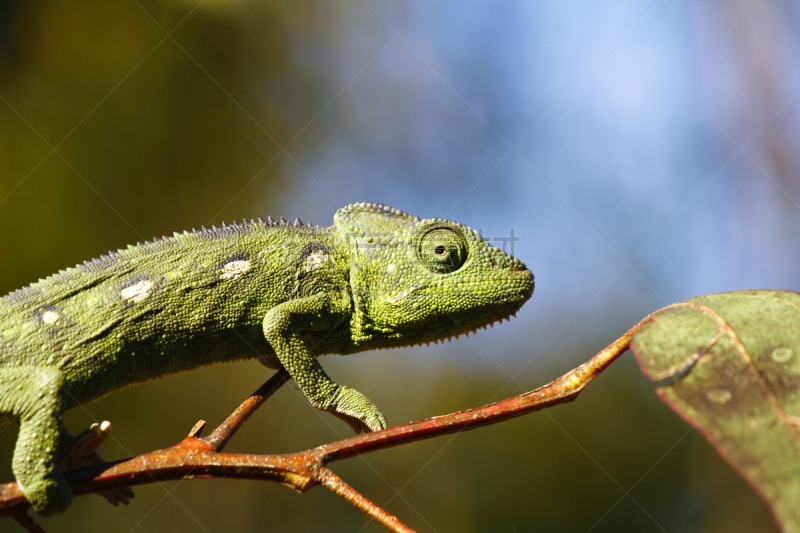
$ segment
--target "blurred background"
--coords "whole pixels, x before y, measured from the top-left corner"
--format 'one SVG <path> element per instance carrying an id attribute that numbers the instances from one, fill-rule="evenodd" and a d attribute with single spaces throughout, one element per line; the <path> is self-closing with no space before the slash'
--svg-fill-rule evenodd
<path id="1" fill-rule="evenodd" d="M 580 364 L 655 309 L 697 295 L 750 288 L 799 289 L 798 120 L 800 5 L 783 0 L 567 1 L 389 1 L 113 0 L 0 2 L 0 226 L 0 288 L 3 294 L 107 251 L 179 230 L 269 215 L 329 226 L 336 208 L 357 201 L 383 202 L 423 217 L 448 217 L 499 238 L 517 235 L 513 252 L 533 270 L 537 285 L 534 297 L 509 324 L 443 345 L 325 358 L 331 376 L 367 394 L 394 424 L 468 408 L 535 388 Z M 358 490 L 421 532 L 537 531 L 558 532 L 776 532 L 769 510 L 700 436 L 661 403 L 629 352 L 586 389 L 578 401 L 487 428 L 398 448 L 335 464 L 333 469 Z M 67 513 L 39 522 L 51 532 L 84 531 L 312 531 L 379 532 L 382 528 L 323 488 L 299 495 L 275 484 L 219 480 L 195 480 L 138 487 L 134 504 L 116 510 L 96 496 L 78 497 Z M 70 413 L 66 421 L 75 432 L 103 418 L 114 422 L 114 435 L 102 451 L 111 460 L 173 445 L 202 417 L 213 427 L 270 374 L 253 361 L 212 367 L 134 387 Z M 227 448 L 231 452 L 265 453 L 292 452 L 350 435 L 344 423 L 313 410 L 292 385 L 285 387 L 252 418 Z M 0 481 L 11 481 L 10 462 L 16 427 L 0 432 Z"/>

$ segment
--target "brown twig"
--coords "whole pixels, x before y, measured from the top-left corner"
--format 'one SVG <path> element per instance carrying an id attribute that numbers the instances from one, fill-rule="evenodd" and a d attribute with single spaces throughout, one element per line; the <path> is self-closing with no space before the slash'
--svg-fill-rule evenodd
<path id="1" fill-rule="evenodd" d="M 221 424 L 207 437 L 203 439 L 211 445 L 215 451 L 220 452 L 243 424 L 257 409 L 289 379 L 289 374 L 282 366 L 271 378 L 260 387 L 246 400 Z M 202 429 L 202 425 L 197 431 L 197 434 Z M 194 436 L 190 432 L 190 436 Z"/>
<path id="2" fill-rule="evenodd" d="M 319 483 L 343 498 L 390 530 L 400 533 L 414 533 L 414 530 L 404 524 L 396 517 L 388 513 L 379 506 L 375 504 L 361 494 L 345 482 L 332 471 L 322 466 L 319 471 Z"/>
<path id="3" fill-rule="evenodd" d="M 25 513 L 23 513 L 18 515 L 14 516 L 15 520 L 24 528 L 31 533 L 48 533 L 40 526 L 29 516 Z"/>
<path id="4" fill-rule="evenodd" d="M 117 462 L 69 471 L 65 474 L 76 496 L 114 487 L 146 484 L 161 481 L 197 477 L 260 479 L 280 483 L 299 492 L 304 492 L 316 485 L 324 486 L 380 522 L 392 531 L 405 533 L 413 531 L 348 485 L 325 466 L 329 463 L 415 441 L 422 440 L 493 424 L 561 403 L 574 400 L 580 391 L 628 348 L 631 337 L 637 325 L 587 362 L 545 386 L 530 392 L 477 408 L 419 421 L 330 443 L 298 453 L 279 455 L 224 454 L 218 452 L 255 409 L 286 381 L 288 374 L 281 370 L 262 386 L 207 438 L 196 438 L 203 426 L 198 423 L 187 438 L 175 446 Z M 22 516 L 29 506 L 16 482 L 0 485 L 0 516 Z"/>

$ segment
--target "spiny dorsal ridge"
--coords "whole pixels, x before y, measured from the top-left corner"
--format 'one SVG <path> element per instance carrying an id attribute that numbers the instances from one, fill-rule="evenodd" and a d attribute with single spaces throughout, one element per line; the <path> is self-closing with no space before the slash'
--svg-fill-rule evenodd
<path id="1" fill-rule="evenodd" d="M 296 218 L 293 225 L 295 226 L 293 227 L 302 227 L 303 225 L 302 221 L 298 218 L 300 217 L 296 217 Z"/>

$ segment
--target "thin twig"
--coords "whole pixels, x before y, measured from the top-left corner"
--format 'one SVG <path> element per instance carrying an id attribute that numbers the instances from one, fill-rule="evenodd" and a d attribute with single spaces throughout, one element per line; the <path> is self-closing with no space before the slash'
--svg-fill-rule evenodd
<path id="1" fill-rule="evenodd" d="M 323 467 L 319 469 L 318 478 L 318 482 L 356 507 L 390 530 L 397 533 L 415 533 L 414 530 L 405 525 L 396 517 L 390 514 L 377 505 L 372 502 L 357 491 L 329 469 Z"/>
<path id="2" fill-rule="evenodd" d="M 274 375 L 247 400 L 206 439 L 195 438 L 203 426 L 198 422 L 184 441 L 168 449 L 155 451 L 122 461 L 68 471 L 65 475 L 76 496 L 114 487 L 140 485 L 160 481 L 199 477 L 258 479 L 277 482 L 302 493 L 317 485 L 323 485 L 392 530 L 399 532 L 413 531 L 348 485 L 325 466 L 329 463 L 411 442 L 422 440 L 493 424 L 558 404 L 574 400 L 580 391 L 628 348 L 633 333 L 647 318 L 587 362 L 545 386 L 530 392 L 480 407 L 415 422 L 334 442 L 301 452 L 281 455 L 251 455 L 218 453 L 252 412 L 289 378 L 283 369 Z M 30 506 L 16 483 L 0 484 L 0 516 L 21 516 Z"/>
<path id="3" fill-rule="evenodd" d="M 326 463 L 407 443 L 441 436 L 493 424 L 561 403 L 573 401 L 581 390 L 617 358 L 628 349 L 629 341 L 638 325 L 608 346 L 587 362 L 541 388 L 491 404 L 476 408 L 410 423 L 380 431 L 362 435 L 320 446 Z"/>
<path id="4" fill-rule="evenodd" d="M 48 533 L 40 526 L 29 516 L 25 513 L 18 515 L 14 516 L 15 520 L 24 528 L 31 533 Z"/>
<path id="5" fill-rule="evenodd" d="M 243 424 L 257 409 L 289 379 L 289 374 L 282 366 L 271 378 L 260 387 L 246 400 L 221 424 L 207 437 L 202 438 L 213 447 L 215 451 L 220 452 Z"/>

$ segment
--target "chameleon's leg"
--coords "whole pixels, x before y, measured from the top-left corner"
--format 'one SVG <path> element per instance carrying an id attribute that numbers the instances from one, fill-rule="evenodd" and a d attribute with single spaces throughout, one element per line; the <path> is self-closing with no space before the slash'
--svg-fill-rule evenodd
<path id="1" fill-rule="evenodd" d="M 73 435 L 65 426 L 61 426 L 62 443 L 60 447 L 61 465 L 63 470 L 68 470 L 102 464 L 106 462 L 96 451 L 102 443 L 111 433 L 111 424 L 107 421 L 100 423 L 94 423 L 86 430 L 77 436 Z M 131 487 L 118 487 L 110 489 L 106 489 L 96 492 L 116 507 L 121 503 L 127 505 L 135 495 Z"/>
<path id="2" fill-rule="evenodd" d="M 300 331 L 325 331 L 336 326 L 341 316 L 330 309 L 325 297 L 314 296 L 285 302 L 271 309 L 266 315 L 263 322 L 263 329 L 265 336 L 283 365 L 313 406 L 328 411 L 347 422 L 358 432 L 365 430 L 375 431 L 388 427 L 385 418 L 375 405 L 365 396 L 356 390 L 334 383 L 325 372 L 313 353 L 312 349 L 301 335 Z"/>
<path id="3" fill-rule="evenodd" d="M 48 515 L 65 510 L 72 500 L 72 492 L 58 465 L 57 455 L 60 438 L 60 425 L 63 415 L 63 398 L 60 390 L 64 381 L 61 372 L 53 368 L 36 366 L 25 366 L 13 367 L 0 367 L 0 381 L 3 385 L 0 391 L 0 412 L 12 413 L 21 423 L 12 463 L 12 470 L 26 498 L 38 513 Z"/>

